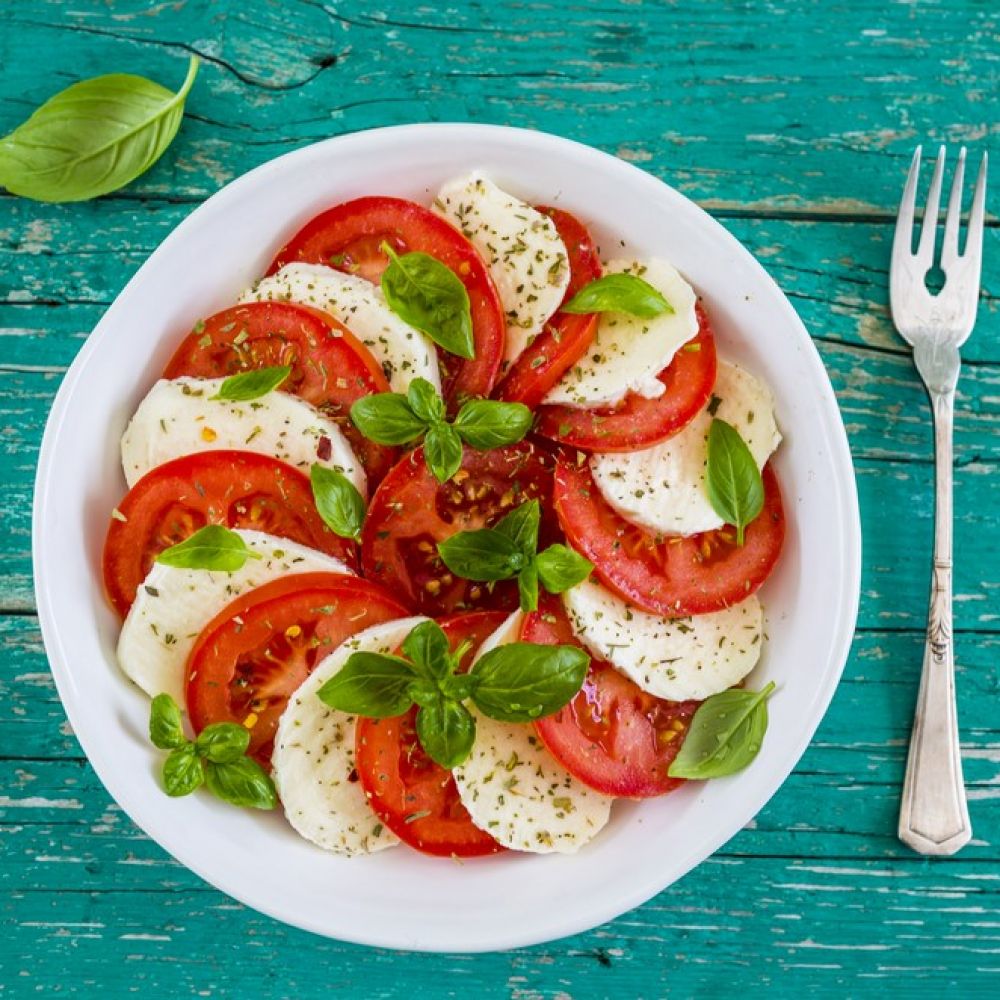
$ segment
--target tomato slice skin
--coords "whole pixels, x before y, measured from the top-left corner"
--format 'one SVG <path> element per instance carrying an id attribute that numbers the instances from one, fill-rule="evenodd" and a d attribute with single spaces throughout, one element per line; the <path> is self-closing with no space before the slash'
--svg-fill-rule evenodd
<path id="1" fill-rule="evenodd" d="M 398 457 L 398 449 L 373 443 L 360 434 L 348 415 L 354 401 L 370 394 L 390 391 L 387 379 L 369 350 L 344 326 L 326 313 L 293 303 L 270 301 L 242 304 L 214 314 L 195 327 L 180 344 L 162 374 L 166 380 L 184 376 L 219 378 L 267 366 L 289 365 L 293 370 L 280 389 L 295 394 L 312 404 L 337 423 L 364 466 L 372 487 L 382 478 Z"/>
<path id="2" fill-rule="evenodd" d="M 465 285 L 469 295 L 476 357 L 466 360 L 439 350 L 444 394 L 453 411 L 467 398 L 490 395 L 503 355 L 506 326 L 503 307 L 487 267 L 471 243 L 455 228 L 418 203 L 391 197 L 375 196 L 356 199 L 336 206 L 313 218 L 280 249 L 266 273 L 271 274 L 292 262 L 322 263 L 377 283 L 389 261 L 380 248 L 384 240 L 399 254 L 416 251 L 430 254 L 451 269 Z"/>
<path id="3" fill-rule="evenodd" d="M 538 498 L 543 512 L 538 545 L 542 548 L 561 537 L 551 501 L 553 459 L 548 450 L 527 439 L 517 444 L 481 452 L 465 447 L 460 471 L 447 484 L 439 484 L 426 467 L 422 447 L 403 457 L 383 481 L 371 501 L 361 537 L 362 565 L 365 576 L 377 581 L 419 613 L 433 617 L 471 609 L 513 610 L 518 604 L 516 580 L 499 581 L 491 587 L 452 576 L 440 560 L 435 544 L 458 532 L 488 527 L 527 499 Z"/>
<path id="4" fill-rule="evenodd" d="M 714 338 L 707 315 L 700 305 L 695 306 L 699 324 L 697 336 L 679 350 L 669 366 L 656 377 L 666 386 L 665 393 L 654 399 L 649 399 L 631 392 L 615 407 L 583 409 L 560 405 L 542 405 L 537 410 L 536 433 L 574 448 L 587 451 L 624 452 L 650 447 L 676 434 L 708 403 L 715 382 L 717 363 Z"/>
<path id="5" fill-rule="evenodd" d="M 643 610 L 672 618 L 712 612 L 734 605 L 756 591 L 770 575 L 780 555 L 786 529 L 780 486 L 770 463 L 762 471 L 765 497 L 762 513 L 747 527 L 743 547 L 735 546 L 735 531 L 729 527 L 690 536 L 658 536 L 623 519 L 603 498 L 587 465 L 561 459 L 556 466 L 553 497 L 560 524 L 574 548 L 594 563 L 596 576 L 611 590 Z"/>
<path id="6" fill-rule="evenodd" d="M 278 721 L 288 699 L 316 665 L 343 640 L 368 627 L 405 616 L 407 610 L 379 587 L 361 578 L 333 573 L 306 573 L 281 578 L 241 595 L 214 618 L 201 632 L 190 654 L 186 670 L 186 699 L 189 716 L 196 733 L 213 723 L 230 722 L 245 725 L 252 733 L 248 752 L 264 765 L 269 763 Z"/>
<path id="7" fill-rule="evenodd" d="M 597 314 L 580 315 L 557 312 L 537 337 L 514 362 L 495 389 L 494 396 L 505 401 L 520 402 L 534 409 L 540 405 L 545 395 L 587 350 L 596 332 L 599 318 Z M 540 206 L 536 209 L 551 218 L 569 253 L 570 281 L 562 303 L 567 302 L 585 286 L 601 276 L 602 270 L 599 255 L 590 233 L 582 223 L 569 213 L 557 208 Z"/>
<path id="8" fill-rule="evenodd" d="M 129 611 L 137 589 L 151 569 L 157 553 L 183 540 L 208 523 L 262 531 L 306 545 L 343 560 L 352 569 L 358 564 L 356 543 L 335 535 L 321 519 L 314 505 L 309 479 L 296 469 L 270 457 L 251 452 L 220 450 L 184 456 L 154 468 L 135 484 L 116 509 L 118 514 L 111 518 L 103 552 L 103 574 L 106 593 L 113 607 L 123 618 Z"/>
<path id="9" fill-rule="evenodd" d="M 474 825 L 461 801 L 452 773 L 433 762 L 420 745 L 415 732 L 416 706 L 404 715 L 385 719 L 358 718 L 355 760 L 360 780 L 370 804 L 383 823 L 405 843 L 427 854 L 439 856 L 470 857 L 494 854 L 505 849 L 490 836 Z M 481 611 L 447 617 L 438 621 L 454 649 L 468 639 L 474 644 L 462 661 L 460 669 L 467 669 L 477 648 L 505 619 L 505 612 Z"/>
<path id="10" fill-rule="evenodd" d="M 683 780 L 670 777 L 667 772 L 679 750 L 699 701 L 670 702 L 646 693 L 607 663 L 593 658 L 582 688 L 570 703 L 556 713 L 535 722 L 536 731 L 548 749 L 570 773 L 596 791 L 609 795 L 640 798 L 664 795 L 683 784 Z M 559 601 L 547 594 L 540 601 L 539 610 L 528 615 L 522 628 L 521 641 L 546 644 L 566 644 L 580 646 Z"/>

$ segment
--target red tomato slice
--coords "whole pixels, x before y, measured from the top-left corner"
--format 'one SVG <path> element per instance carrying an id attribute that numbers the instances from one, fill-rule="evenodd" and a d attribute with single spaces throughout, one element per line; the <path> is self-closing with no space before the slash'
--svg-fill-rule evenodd
<path id="1" fill-rule="evenodd" d="M 444 392 L 453 409 L 467 398 L 488 395 L 495 381 L 503 355 L 506 324 L 502 303 L 486 266 L 470 242 L 459 231 L 421 205 L 403 199 L 387 197 L 364 197 L 334 207 L 313 218 L 278 252 L 267 273 L 273 273 L 289 262 L 322 263 L 377 283 L 389 261 L 380 248 L 384 240 L 398 253 L 418 251 L 434 256 L 452 270 L 466 286 L 470 299 L 475 355 L 470 361 L 439 350 Z"/>
<path id="2" fill-rule="evenodd" d="M 362 534 L 362 565 L 365 576 L 377 581 L 422 614 L 432 616 L 479 608 L 511 610 L 518 605 L 517 586 L 514 580 L 501 581 L 491 586 L 458 578 L 449 573 L 437 553 L 436 544 L 458 532 L 490 526 L 525 500 L 539 498 L 542 508 L 540 548 L 560 537 L 550 501 L 553 461 L 548 452 L 528 440 L 517 444 L 482 452 L 465 447 L 461 469 L 451 481 L 440 485 L 425 465 L 422 447 L 403 457 L 383 481 L 371 501 Z"/>
<path id="3" fill-rule="evenodd" d="M 682 780 L 669 777 L 667 771 L 678 752 L 699 701 L 669 702 L 643 692 L 635 683 L 604 662 L 593 658 L 581 691 L 561 711 L 535 722 L 535 728 L 545 745 L 568 771 L 590 787 L 608 796 L 649 797 L 663 795 L 682 784 Z M 522 628 L 522 642 L 579 645 L 559 601 L 550 595 L 542 595 L 538 611 L 528 615 Z"/>
<path id="4" fill-rule="evenodd" d="M 505 849 L 488 834 L 475 826 L 461 801 L 452 773 L 433 761 L 422 748 L 416 736 L 415 723 L 417 711 L 415 707 L 404 715 L 386 719 L 359 718 L 356 732 L 356 765 L 361 783 L 372 807 L 384 824 L 404 842 L 425 853 L 441 856 L 471 857 L 496 853 Z M 471 640 L 472 646 L 459 668 L 467 669 L 477 648 L 505 619 L 504 612 L 475 612 L 442 619 L 440 623 L 454 649 L 464 641 Z"/>
<path id="5" fill-rule="evenodd" d="M 649 447 L 676 434 L 708 403 L 716 376 L 716 355 L 713 336 L 707 316 L 699 304 L 696 308 L 699 321 L 699 334 L 677 352 L 671 364 L 657 377 L 666 387 L 665 393 L 653 400 L 631 392 L 616 407 L 584 409 L 560 405 L 539 406 L 535 430 L 539 434 L 581 450 L 605 452 L 633 451 Z"/>
<path id="6" fill-rule="evenodd" d="M 224 377 L 257 368 L 281 365 L 291 365 L 292 372 L 281 388 L 315 405 L 337 423 L 360 459 L 374 488 L 398 457 L 397 449 L 372 443 L 357 431 L 349 416 L 350 406 L 362 396 L 389 391 L 389 384 L 374 357 L 349 330 L 332 317 L 310 308 L 285 302 L 261 302 L 236 306 L 210 316 L 183 340 L 162 375 L 169 380 L 184 375 L 209 378 Z"/>
<path id="7" fill-rule="evenodd" d="M 357 563 L 355 544 L 334 534 L 321 519 L 315 507 L 309 480 L 296 469 L 264 455 L 239 451 L 209 451 L 185 456 L 154 468 L 131 488 L 110 521 L 103 554 L 104 585 L 111 603 L 124 618 L 139 587 L 151 568 L 156 555 L 208 524 L 262 531 L 321 550 L 345 561 L 353 568 Z"/>
<path id="8" fill-rule="evenodd" d="M 252 734 L 248 752 L 265 764 L 269 762 L 277 724 L 290 696 L 320 661 L 349 636 L 369 627 L 405 616 L 407 610 L 377 586 L 360 578 L 332 573 L 308 573 L 281 578 L 244 594 L 222 611 L 201 633 L 188 659 L 186 697 L 189 716 L 197 733 L 211 723 L 232 722 L 246 726 Z"/>
<path id="9" fill-rule="evenodd" d="M 545 395 L 587 350 L 597 329 L 598 314 L 579 315 L 557 312 L 549 321 L 543 330 L 516 360 L 494 391 L 494 396 L 507 401 L 520 402 L 534 409 L 540 405 Z M 572 215 L 557 208 L 539 207 L 538 211 L 546 213 L 553 221 L 569 253 L 570 280 L 563 302 L 567 302 L 585 286 L 600 277 L 602 272 L 599 255 L 588 230 Z"/>
<path id="10" fill-rule="evenodd" d="M 674 617 L 718 611 L 742 600 L 761 587 L 777 562 L 784 538 L 785 524 L 781 495 L 776 475 L 769 464 L 763 470 L 765 497 L 763 512 L 746 528 L 744 546 L 735 545 L 735 531 L 729 527 L 689 536 L 658 536 L 625 520 L 602 497 L 586 464 L 559 460 L 555 474 L 553 496 L 560 523 L 574 548 L 594 563 L 596 576 L 609 588 L 638 607 L 653 613 Z"/>

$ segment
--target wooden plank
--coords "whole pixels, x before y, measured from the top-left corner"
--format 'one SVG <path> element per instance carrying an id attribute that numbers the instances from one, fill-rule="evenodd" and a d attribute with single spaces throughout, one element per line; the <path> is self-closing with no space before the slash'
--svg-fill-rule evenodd
<path id="1" fill-rule="evenodd" d="M 0 64 L 5 66 L 0 132 L 12 127 L 62 84 L 102 72 L 134 70 L 175 86 L 183 75 L 183 59 L 196 50 L 208 61 L 190 100 L 183 134 L 161 163 L 129 189 L 127 197 L 158 195 L 198 200 L 252 166 L 317 139 L 367 127 L 425 120 L 474 120 L 539 128 L 582 140 L 641 164 L 710 206 L 740 211 L 888 215 L 895 210 L 907 161 L 917 141 L 990 145 L 998 125 L 989 103 L 996 89 L 992 42 L 998 31 L 994 5 L 952 2 L 920 5 L 854 0 L 828 18 L 813 4 L 762 3 L 735 7 L 719 0 L 699 6 L 698 17 L 678 5 L 616 3 L 417 6 L 384 13 L 359 0 L 329 6 L 305 0 L 282 3 L 188 2 L 150 7 L 140 0 L 106 6 L 6 0 L 1 5 Z"/>

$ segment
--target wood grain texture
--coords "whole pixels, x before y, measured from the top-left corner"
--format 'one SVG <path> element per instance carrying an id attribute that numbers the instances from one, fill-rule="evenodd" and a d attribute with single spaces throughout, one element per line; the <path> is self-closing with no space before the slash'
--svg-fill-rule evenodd
<path id="1" fill-rule="evenodd" d="M 895 207 L 913 144 L 945 141 L 992 149 L 998 132 L 998 7 L 987 0 L 842 0 L 832 3 L 639 2 L 387 4 L 309 0 L 117 0 L 113 3 L 0 0 L 0 134 L 14 126 L 51 93 L 79 78 L 111 71 L 136 71 L 176 86 L 191 51 L 206 59 L 179 137 L 157 166 L 124 191 L 92 203 L 48 207 L 0 194 L 0 787 L 0 995 L 81 994 L 179 996 L 421 996 L 557 998 L 768 995 L 777 987 L 839 997 L 945 988 L 960 996 L 995 995 L 1000 971 L 1000 730 L 996 709 L 1000 685 L 1000 227 L 990 215 L 979 325 L 968 345 L 956 411 L 956 607 L 959 713 L 975 840 L 956 860 L 919 859 L 895 840 L 895 819 L 920 660 L 932 518 L 931 438 L 925 396 L 888 318 L 886 269 Z M 162 852 L 112 803 L 82 756 L 51 683 L 34 614 L 30 569 L 30 501 L 39 440 L 57 384 L 89 331 L 147 255 L 202 199 L 252 166 L 318 139 L 356 129 L 424 120 L 473 120 L 542 128 L 613 152 L 666 179 L 710 210 L 757 255 L 788 294 L 817 343 L 840 401 L 856 462 L 866 544 L 859 627 L 843 682 L 815 739 L 790 779 L 754 821 L 715 856 L 645 906 L 585 935 L 537 948 L 486 956 L 423 956 L 341 945 L 293 930 L 222 897 Z"/>

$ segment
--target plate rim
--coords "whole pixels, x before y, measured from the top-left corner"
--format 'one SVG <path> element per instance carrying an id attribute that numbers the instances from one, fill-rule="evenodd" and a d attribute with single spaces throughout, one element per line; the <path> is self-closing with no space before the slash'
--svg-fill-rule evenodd
<path id="1" fill-rule="evenodd" d="M 613 155 L 578 141 L 533 129 L 455 121 L 378 127 L 330 137 L 278 156 L 235 178 L 194 208 L 149 255 L 104 312 L 64 375 L 47 417 L 37 461 L 32 512 L 32 561 L 38 618 L 48 662 L 63 708 L 81 748 L 105 789 L 129 817 L 158 846 L 208 884 L 250 908 L 284 923 L 329 938 L 368 946 L 441 953 L 478 953 L 535 945 L 590 930 L 646 902 L 684 876 L 715 853 L 767 805 L 797 765 L 824 717 L 844 671 L 855 631 L 860 599 L 862 540 L 857 484 L 846 430 L 831 382 L 815 344 L 785 293 L 752 253 L 714 217 L 667 182 Z M 805 726 L 768 783 L 770 789 L 745 817 L 739 814 L 711 838 L 698 838 L 696 850 L 687 851 L 680 865 L 681 874 L 664 879 L 655 876 L 636 882 L 631 890 L 597 902 L 584 915 L 552 918 L 545 931 L 499 930 L 459 944 L 413 941 L 402 943 L 399 933 L 356 932 L 349 925 L 333 929 L 256 898 L 215 872 L 183 844 L 167 846 L 147 825 L 144 809 L 126 781 L 117 779 L 112 762 L 96 759 L 84 743 L 82 717 L 73 695 L 71 659 L 64 645 L 46 581 L 46 544 L 39 527 L 49 518 L 53 503 L 47 488 L 60 430 L 90 358 L 113 328 L 108 319 L 121 299 L 131 296 L 160 249 L 184 238 L 189 228 L 211 224 L 212 215 L 226 210 L 229 202 L 293 162 L 323 155 L 330 147 L 359 146 L 412 133 L 439 133 L 441 141 L 460 132 L 467 141 L 480 134 L 559 147 L 575 147 L 578 155 L 612 162 L 636 184 L 643 184 L 664 198 L 681 199 L 707 229 L 716 231 L 757 278 L 776 290 L 785 321 L 799 335 L 806 361 L 813 369 L 824 396 L 822 409 L 834 418 L 825 427 L 842 530 L 848 544 L 835 619 L 840 623 L 836 646 L 827 657 L 831 665 L 813 695 L 814 721 Z"/>

